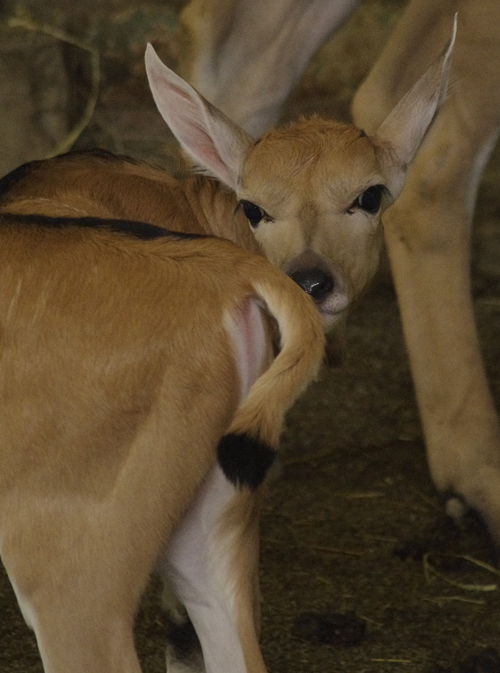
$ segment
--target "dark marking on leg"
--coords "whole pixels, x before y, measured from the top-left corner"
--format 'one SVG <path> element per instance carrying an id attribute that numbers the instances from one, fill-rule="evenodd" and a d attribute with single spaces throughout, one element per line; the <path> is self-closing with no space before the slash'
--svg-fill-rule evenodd
<path id="1" fill-rule="evenodd" d="M 204 671 L 203 656 L 200 643 L 192 622 L 186 614 L 186 621 L 180 622 L 167 618 L 166 623 L 167 659 L 172 663 L 178 662 L 183 664 L 188 670 L 197 671 Z"/>

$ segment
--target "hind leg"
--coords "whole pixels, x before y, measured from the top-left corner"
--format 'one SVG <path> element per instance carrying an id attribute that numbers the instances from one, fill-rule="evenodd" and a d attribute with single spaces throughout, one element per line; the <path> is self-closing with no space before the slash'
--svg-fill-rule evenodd
<path id="1" fill-rule="evenodd" d="M 133 531 L 127 531 L 124 526 L 116 536 L 112 528 L 101 520 L 101 512 L 95 511 L 90 515 L 75 508 L 69 502 L 64 506 L 65 512 L 45 509 L 42 515 L 43 505 L 36 508 L 25 508 L 23 521 L 12 515 L 8 526 L 2 525 L 2 558 L 27 623 L 35 633 L 45 673 L 140 673 L 140 667 L 134 645 L 133 625 L 136 609 L 150 570 L 148 562 L 140 549 Z M 98 530 L 88 523 L 90 519 L 100 521 Z"/>
<path id="2" fill-rule="evenodd" d="M 244 487 L 236 487 L 227 480 L 220 467 L 216 464 L 168 545 L 160 570 L 185 606 L 189 620 L 181 613 L 167 648 L 168 673 L 188 673 L 230 671 L 234 673 L 266 673 L 258 641 L 259 621 L 258 572 L 258 518 L 261 493 Z M 194 637 L 190 620 L 200 641 Z"/>
<path id="3" fill-rule="evenodd" d="M 163 568 L 162 577 L 163 584 L 162 605 L 167 625 L 166 640 L 166 663 L 167 673 L 205 673 L 205 668 L 203 655 L 198 637 L 185 607 L 176 596 L 173 590 L 165 568 Z"/>
<path id="4" fill-rule="evenodd" d="M 30 612 L 45 673 L 125 673 L 140 673 L 141 669 L 135 649 L 133 637 L 133 614 L 113 614 L 112 609 L 88 590 L 75 591 L 73 586 L 63 597 L 47 591 L 43 604 L 26 600 L 25 606 Z"/>

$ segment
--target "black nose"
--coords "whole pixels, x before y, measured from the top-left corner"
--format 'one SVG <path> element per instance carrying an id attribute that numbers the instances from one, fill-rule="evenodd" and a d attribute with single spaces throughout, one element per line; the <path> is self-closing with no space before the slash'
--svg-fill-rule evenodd
<path id="1" fill-rule="evenodd" d="M 325 297 L 333 291 L 334 285 L 333 278 L 326 272 L 318 268 L 309 269 L 296 271 L 290 274 L 290 277 L 308 294 L 317 302 L 321 302 Z"/>

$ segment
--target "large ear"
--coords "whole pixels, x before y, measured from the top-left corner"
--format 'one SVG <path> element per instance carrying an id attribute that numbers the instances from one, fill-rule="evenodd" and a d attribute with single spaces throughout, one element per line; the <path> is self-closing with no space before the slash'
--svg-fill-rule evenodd
<path id="1" fill-rule="evenodd" d="M 159 111 L 183 148 L 194 162 L 207 170 L 235 191 L 242 167 L 250 149 L 254 143 L 250 136 L 236 125 L 206 100 L 191 86 L 162 63 L 151 44 L 148 44 L 145 56 L 146 70 L 152 94 Z"/>
<path id="2" fill-rule="evenodd" d="M 406 169 L 413 159 L 442 102 L 446 96 L 451 56 L 456 34 L 457 19 L 455 15 L 452 37 L 444 50 L 424 74 L 399 102 L 382 123 L 372 138 L 378 148 L 379 156 L 384 166 L 388 171 L 390 180 L 389 189 L 394 199 L 399 193 L 403 186 Z"/>

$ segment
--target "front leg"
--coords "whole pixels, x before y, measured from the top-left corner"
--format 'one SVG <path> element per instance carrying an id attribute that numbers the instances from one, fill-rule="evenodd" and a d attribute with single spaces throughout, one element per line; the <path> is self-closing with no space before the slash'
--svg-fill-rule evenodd
<path id="1" fill-rule="evenodd" d="M 329 35 L 339 27 L 362 0 L 272 0 L 191 0 L 181 14 L 184 50 L 180 61 L 181 75 L 211 102 L 254 137 L 258 137 L 270 126 L 277 122 L 282 106 L 305 69 L 310 59 Z"/>
<path id="2" fill-rule="evenodd" d="M 500 124 L 500 50 L 497 37 L 500 24 L 500 11 L 496 0 L 479 0 L 473 2 L 436 3 L 432 0 L 410 0 L 406 12 L 372 72 L 357 94 L 352 107 L 356 122 L 368 131 L 378 123 L 378 118 L 400 93 L 402 64 L 408 63 L 407 73 L 414 74 L 446 40 L 442 33 L 451 27 L 453 11 L 458 11 L 457 37 L 452 58 L 450 93 L 408 173 L 404 189 L 394 205 L 384 214 L 383 223 L 425 438 L 430 471 L 435 484 L 447 499 L 447 512 L 455 516 L 460 515 L 464 504 L 477 510 L 485 520 L 496 546 L 500 549 L 500 430 L 483 363 L 476 329 L 470 282 L 470 248 L 472 217 L 481 173 L 496 141 Z"/>
<path id="3" fill-rule="evenodd" d="M 188 621 L 178 612 L 178 631 L 172 630 L 175 641 L 168 646 L 167 663 L 169 673 L 220 673 L 226 671 L 233 673 L 266 673 L 258 641 L 258 519 L 261 495 L 260 489 L 253 491 L 245 486 L 235 486 L 225 476 L 218 463 L 213 468 L 191 507 L 174 534 L 165 553 L 160 570 L 170 584 L 176 596 L 182 601 L 201 645 L 202 658 Z"/>
<path id="4" fill-rule="evenodd" d="M 485 521 L 496 547 L 500 550 L 500 432 L 498 418 L 489 388 L 476 329 L 470 282 L 470 230 L 475 192 L 480 171 L 478 165 L 490 151 L 496 133 L 481 139 L 467 140 L 464 136 L 457 142 L 457 130 L 461 126 L 457 109 L 449 104 L 442 112 L 411 172 L 406 186 L 399 200 L 387 211 L 384 221 L 385 233 L 425 438 L 430 471 L 435 484 L 447 500 L 447 512 L 454 517 L 463 514 L 464 506 L 477 510 Z"/>

